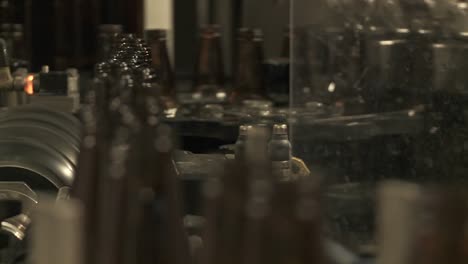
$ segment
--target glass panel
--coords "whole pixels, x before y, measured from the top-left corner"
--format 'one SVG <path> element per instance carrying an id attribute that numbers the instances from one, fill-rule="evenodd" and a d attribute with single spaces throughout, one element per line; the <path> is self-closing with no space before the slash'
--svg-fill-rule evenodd
<path id="1" fill-rule="evenodd" d="M 327 205 L 327 235 L 360 252 L 367 252 L 374 247 L 375 187 L 384 179 L 398 179 L 422 183 L 465 183 L 467 154 L 466 105 L 468 86 L 466 70 L 468 58 L 467 7 L 464 1 L 382 0 L 293 0 L 291 22 L 293 30 L 292 52 L 291 105 L 291 120 L 294 155 L 303 159 L 316 177 L 322 177 Z"/>

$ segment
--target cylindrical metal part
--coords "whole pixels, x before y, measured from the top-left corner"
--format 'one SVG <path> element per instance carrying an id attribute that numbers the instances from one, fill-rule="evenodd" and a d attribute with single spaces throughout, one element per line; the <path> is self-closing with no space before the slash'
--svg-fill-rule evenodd
<path id="1" fill-rule="evenodd" d="M 266 124 L 256 124 L 251 128 L 247 130 L 247 136 L 245 158 L 245 162 L 254 168 L 255 170 L 260 169 L 265 167 L 269 167 L 268 148 L 268 143 L 271 138 L 271 127 Z"/>
<path id="2" fill-rule="evenodd" d="M 77 156 L 79 152 L 80 139 L 79 139 L 81 131 L 78 121 L 72 116 L 39 107 L 26 106 L 24 107 L 15 108 L 0 113 L 0 133 L 4 147 L 1 148 L 0 159 L 2 179 L 12 181 L 23 181 L 36 190 L 52 190 L 66 185 L 70 186 L 73 181 L 74 173 L 77 163 Z"/>
<path id="3" fill-rule="evenodd" d="M 249 131 L 253 127 L 250 125 L 241 125 L 239 128 L 239 134 L 235 147 L 235 156 L 237 160 L 241 160 L 245 159 L 246 155 L 246 147 L 247 139 Z"/>
<path id="4" fill-rule="evenodd" d="M 25 214 L 21 214 L 16 216 L 6 219 L 1 222 L 1 232 L 5 232 L 12 235 L 18 239 L 18 240 L 22 240 L 26 237 L 26 232 L 31 222 L 31 220 L 29 216 Z"/>
<path id="5" fill-rule="evenodd" d="M 288 126 L 285 124 L 277 124 L 273 126 L 273 131 L 270 142 L 268 144 L 268 153 L 270 160 L 272 163 L 273 173 L 277 175 L 280 181 L 286 181 L 290 180 L 291 172 L 292 147 L 288 135 Z"/>

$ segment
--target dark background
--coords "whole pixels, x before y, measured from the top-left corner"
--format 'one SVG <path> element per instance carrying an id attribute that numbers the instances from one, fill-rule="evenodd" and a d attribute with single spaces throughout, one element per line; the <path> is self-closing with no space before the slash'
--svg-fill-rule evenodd
<path id="1" fill-rule="evenodd" d="M 97 28 L 99 24 L 122 24 L 126 32 L 136 33 L 142 38 L 144 29 L 144 0 L 0 0 L 0 24 L 23 24 L 25 32 L 25 41 L 27 60 L 31 61 L 32 71 L 38 71 L 42 65 L 50 65 L 52 69 L 59 70 L 74 67 L 81 69 L 91 69 L 95 62 Z M 279 54 L 283 29 L 289 24 L 289 0 L 257 0 L 253 1 L 233 0 L 173 0 L 174 50 L 174 65 L 178 79 L 191 79 L 197 50 L 198 29 L 201 24 L 216 23 L 222 26 L 224 52 L 227 76 L 231 76 L 235 54 L 235 31 L 242 26 L 263 28 L 265 35 L 265 50 L 268 58 Z"/>

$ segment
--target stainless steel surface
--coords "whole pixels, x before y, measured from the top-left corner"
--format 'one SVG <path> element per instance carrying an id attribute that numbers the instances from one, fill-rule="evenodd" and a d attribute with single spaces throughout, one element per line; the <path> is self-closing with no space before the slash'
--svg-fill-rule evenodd
<path id="1" fill-rule="evenodd" d="M 0 182 L 0 201 L 12 201 L 10 200 L 20 201 L 22 205 L 23 212 L 27 212 L 38 203 L 38 196 L 26 183 L 22 182 Z"/>
<path id="2" fill-rule="evenodd" d="M 1 231 L 7 233 L 11 234 L 19 240 L 23 240 L 26 236 L 26 232 L 31 222 L 31 220 L 28 215 L 24 214 L 21 214 L 7 219 L 1 222 Z"/>
<path id="3" fill-rule="evenodd" d="M 27 172 L 29 174 L 17 180 L 23 181 L 34 188 L 36 186 L 47 189 L 52 188 L 58 188 L 64 186 L 69 186 L 72 184 L 75 171 L 75 167 L 68 159 L 46 144 L 32 140 L 24 139 L 0 139 L 0 144 L 3 148 L 0 148 L 0 180 L 7 180 L 5 181 L 16 180 L 15 175 L 7 175 L 2 171 L 10 169 L 17 169 Z"/>
<path id="4" fill-rule="evenodd" d="M 15 112 L 31 112 L 42 113 L 49 116 L 54 117 L 59 120 L 62 120 L 64 123 L 64 125 L 72 129 L 76 129 L 80 130 L 81 128 L 81 124 L 79 120 L 77 118 L 70 114 L 65 112 L 59 111 L 49 108 L 45 106 L 33 105 L 24 105 L 20 107 L 10 108 L 9 109 L 10 111 Z"/>
<path id="5" fill-rule="evenodd" d="M 70 129 L 64 128 L 63 124 L 58 121 L 46 116 L 42 115 L 37 115 L 33 116 L 28 114 L 28 115 L 12 117 L 8 116 L 4 118 L 0 117 L 0 124 L 11 125 L 24 124 L 25 122 L 39 126 L 45 126 L 51 129 L 59 130 L 68 135 L 72 139 L 74 144 L 78 144 L 80 142 L 80 138 L 77 132 Z"/>
<path id="6" fill-rule="evenodd" d="M 50 128 L 28 123 L 20 124 L 16 123 L 12 124 L 0 124 L 0 138 L 7 139 L 21 139 L 21 138 L 33 140 L 46 144 L 68 159 L 73 165 L 77 166 L 77 159 L 79 152 L 79 147 L 78 142 L 62 131 Z"/>
<path id="7" fill-rule="evenodd" d="M 32 208 L 30 204 L 28 207 L 23 207 L 22 210 L 23 213 L 4 220 L 1 223 L 0 232 L 11 235 L 17 239 L 21 241 L 25 238 L 31 223 L 30 213 Z M 36 206 L 38 202 L 36 194 L 24 183 L 11 183 L 17 185 L 9 187 L 16 187 L 19 195 L 23 195 L 30 199 L 34 199 L 32 204 Z M 70 199 L 70 187 L 63 187 L 58 190 L 56 201 L 56 206 L 64 206 L 60 204 Z M 22 186 L 26 187 L 22 190 L 19 190 L 18 187 Z M 11 190 L 5 190 L 10 193 L 14 191 Z M 15 197 L 10 196 L 10 199 L 15 199 Z M 28 188 L 31 193 L 27 193 Z M 45 203 L 49 202 L 46 198 Z M 2 191 L 0 188 L 0 194 Z"/>
<path id="8" fill-rule="evenodd" d="M 61 187 L 58 191 L 57 195 L 56 202 L 64 201 L 65 200 L 69 200 L 70 198 L 71 192 L 71 188 L 66 186 L 65 187 Z"/>
<path id="9" fill-rule="evenodd" d="M 81 127 L 78 120 L 68 113 L 68 115 L 62 112 L 49 110 L 47 108 L 28 106 L 26 107 L 20 107 L 0 112 L 0 123 L 8 123 L 20 121 L 20 120 L 30 122 L 38 122 L 56 129 L 61 130 L 70 135 L 77 142 L 79 142 L 81 138 L 80 135 L 81 131 Z"/>
<path id="10" fill-rule="evenodd" d="M 21 241 L 26 237 L 26 231 L 30 224 L 31 220 L 28 215 L 32 208 L 36 206 L 38 202 L 38 196 L 26 183 L 22 182 L 0 182 L 0 201 L 17 201 L 21 202 L 21 209 L 22 213 L 18 215 L 2 220 L 0 227 L 0 232 L 4 234 L 10 235 Z"/>

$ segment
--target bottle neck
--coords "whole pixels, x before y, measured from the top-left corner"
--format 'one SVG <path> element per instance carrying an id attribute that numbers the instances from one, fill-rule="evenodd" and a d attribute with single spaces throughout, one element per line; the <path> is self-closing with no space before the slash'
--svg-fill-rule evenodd
<path id="1" fill-rule="evenodd" d="M 209 37 L 211 38 L 202 37 L 200 45 L 199 55 L 198 60 L 196 72 L 195 83 L 196 86 L 205 85 L 211 85 L 222 86 L 224 83 L 224 67 L 223 63 L 221 46 L 219 37 Z"/>
<path id="2" fill-rule="evenodd" d="M 152 64 L 153 68 L 157 71 L 159 76 L 160 76 L 161 94 L 165 96 L 174 97 L 175 95 L 174 82 L 174 74 L 169 58 L 166 39 L 160 39 L 151 43 L 151 50 Z"/>
<path id="3" fill-rule="evenodd" d="M 153 66 L 159 67 L 163 67 L 164 64 L 168 62 L 168 58 L 167 43 L 165 39 L 159 39 L 161 40 L 156 40 L 151 43 L 150 45 L 151 49 L 152 61 Z"/>
<path id="4" fill-rule="evenodd" d="M 245 99 L 249 99 L 260 98 L 264 95 L 262 62 L 263 58 L 261 43 L 255 42 L 257 41 L 241 39 L 239 42 L 239 53 L 237 63 L 237 68 L 234 92 Z"/>

